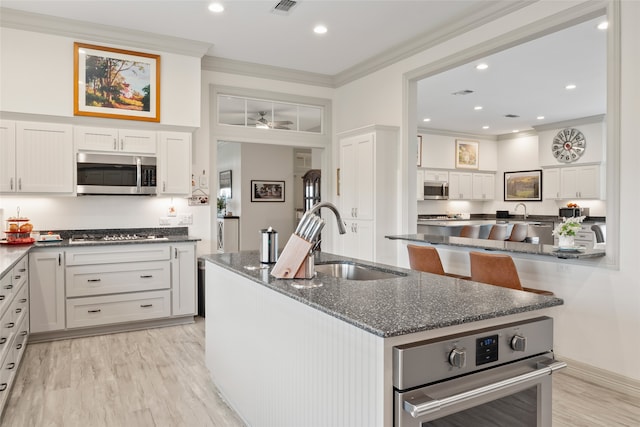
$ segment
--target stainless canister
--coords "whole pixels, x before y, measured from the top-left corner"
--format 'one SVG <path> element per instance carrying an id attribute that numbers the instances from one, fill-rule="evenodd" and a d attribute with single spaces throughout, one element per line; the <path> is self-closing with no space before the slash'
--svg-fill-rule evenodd
<path id="1" fill-rule="evenodd" d="M 260 258 L 260 262 L 268 264 L 275 263 L 278 257 L 278 232 L 271 227 L 267 229 L 260 230 L 261 235 Z"/>

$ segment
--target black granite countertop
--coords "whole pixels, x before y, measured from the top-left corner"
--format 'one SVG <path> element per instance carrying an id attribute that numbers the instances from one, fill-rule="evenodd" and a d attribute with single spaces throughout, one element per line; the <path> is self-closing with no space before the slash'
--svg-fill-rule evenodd
<path id="1" fill-rule="evenodd" d="M 316 254 L 316 265 L 332 261 L 354 262 L 383 270 L 404 273 L 403 277 L 370 281 L 360 281 L 340 279 L 320 274 L 311 280 L 293 279 L 276 279 L 269 274 L 274 265 L 264 268 L 259 262 L 259 255 L 257 251 L 206 255 L 201 258 L 305 304 L 381 337 L 391 337 L 532 311 L 562 305 L 562 299 L 459 279 L 363 261 L 322 252 Z"/>
<path id="2" fill-rule="evenodd" d="M 459 237 L 421 234 L 410 234 L 408 235 L 392 235 L 384 237 L 393 240 L 405 240 L 411 242 L 426 243 L 434 245 L 443 245 L 463 247 L 498 251 L 536 255 L 550 256 L 563 259 L 574 259 L 597 258 L 603 257 L 606 255 L 604 247 L 600 248 L 591 248 L 579 247 L 573 250 L 562 250 L 555 246 L 550 245 L 505 241 L 499 240 L 477 239 Z"/>

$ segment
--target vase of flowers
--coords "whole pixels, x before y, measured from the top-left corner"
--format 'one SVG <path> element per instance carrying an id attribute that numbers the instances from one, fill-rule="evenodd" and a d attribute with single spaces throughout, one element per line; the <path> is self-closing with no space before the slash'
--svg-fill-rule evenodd
<path id="1" fill-rule="evenodd" d="M 218 216 L 224 216 L 226 213 L 227 199 L 223 196 L 219 196 L 217 199 L 217 208 Z"/>
<path id="2" fill-rule="evenodd" d="M 574 239 L 577 231 L 581 230 L 581 224 L 585 217 L 584 215 L 579 217 L 572 217 L 563 219 L 562 223 L 558 224 L 552 232 L 553 235 L 558 237 L 558 246 L 561 248 L 573 248 L 575 244 Z"/>

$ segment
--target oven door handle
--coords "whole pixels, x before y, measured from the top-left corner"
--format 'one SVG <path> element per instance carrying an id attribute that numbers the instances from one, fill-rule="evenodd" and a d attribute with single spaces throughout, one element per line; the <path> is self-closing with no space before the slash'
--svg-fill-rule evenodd
<path id="1" fill-rule="evenodd" d="M 405 411 L 409 413 L 414 418 L 418 418 L 441 409 L 472 399 L 484 396 L 488 394 L 551 374 L 555 371 L 567 367 L 566 362 L 558 361 L 551 361 L 547 362 L 541 362 L 536 370 L 477 388 L 461 393 L 440 399 L 436 399 L 426 396 L 418 403 L 414 404 L 405 400 L 403 406 Z"/>

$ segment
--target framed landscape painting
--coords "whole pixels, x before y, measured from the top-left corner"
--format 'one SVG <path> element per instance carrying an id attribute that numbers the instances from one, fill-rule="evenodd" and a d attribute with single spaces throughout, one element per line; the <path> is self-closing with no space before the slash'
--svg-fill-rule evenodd
<path id="1" fill-rule="evenodd" d="M 504 201 L 542 201 L 542 170 L 530 170 L 528 171 L 506 172 L 504 174 Z"/>
<path id="2" fill-rule="evenodd" d="M 158 122 L 160 121 L 160 56 L 151 54 L 78 43 L 74 43 L 74 115 Z"/>
<path id="3" fill-rule="evenodd" d="M 251 180 L 251 202 L 285 202 L 285 181 L 273 181 Z"/>

